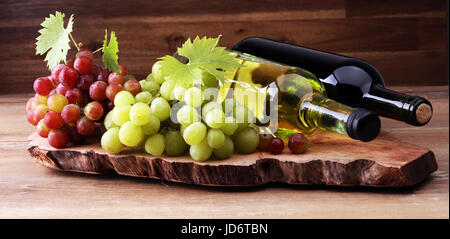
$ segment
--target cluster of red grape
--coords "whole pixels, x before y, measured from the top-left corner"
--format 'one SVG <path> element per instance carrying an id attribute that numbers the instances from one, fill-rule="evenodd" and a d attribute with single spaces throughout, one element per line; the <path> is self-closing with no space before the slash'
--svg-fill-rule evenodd
<path id="1" fill-rule="evenodd" d="M 275 137 L 271 134 L 260 134 L 259 147 L 260 151 L 268 151 L 274 154 L 279 154 L 283 152 L 284 146 L 284 142 L 281 138 Z M 309 141 L 304 135 L 299 133 L 296 133 L 291 135 L 288 141 L 288 147 L 292 153 L 296 154 L 300 154 L 305 152 L 309 146 Z"/>
<path id="2" fill-rule="evenodd" d="M 113 102 L 116 94 L 122 90 L 128 90 L 134 95 L 141 91 L 141 87 L 138 81 L 132 76 L 127 74 L 127 69 L 120 64 L 121 73 L 115 72 L 111 73 L 108 69 L 104 69 L 93 63 L 94 58 L 93 53 L 89 50 L 81 50 L 76 55 L 75 59 L 69 61 L 65 64 L 60 64 L 53 68 L 50 76 L 40 77 L 35 80 L 33 86 L 36 95 L 28 100 L 26 107 L 28 122 L 37 127 L 37 133 L 42 137 L 47 138 L 50 145 L 56 148 L 65 147 L 69 142 L 75 144 L 83 144 L 87 136 L 94 135 L 97 129 L 96 122 L 100 122 L 104 117 L 114 106 Z"/>

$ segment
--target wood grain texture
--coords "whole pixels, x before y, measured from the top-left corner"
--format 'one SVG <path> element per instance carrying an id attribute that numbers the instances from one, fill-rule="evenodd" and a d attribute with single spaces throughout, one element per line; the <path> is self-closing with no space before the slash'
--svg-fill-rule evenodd
<path id="1" fill-rule="evenodd" d="M 75 14 L 74 36 L 90 48 L 95 49 L 103 39 L 104 29 L 114 30 L 119 38 L 120 52 L 120 62 L 126 66 L 131 74 L 141 78 L 149 73 L 152 65 L 158 57 L 172 53 L 185 39 L 198 35 L 216 36 L 222 34 L 222 45 L 230 47 L 243 38 L 253 36 L 260 36 L 313 48 L 361 58 L 372 64 L 382 73 L 387 85 L 437 85 L 448 84 L 446 77 L 446 0 L 420 1 L 355 1 L 351 0 L 297 1 L 282 0 L 278 1 L 202 1 L 198 0 L 144 1 L 140 0 L 124 1 L 74 1 L 38 0 L 26 1 L 6 1 L 0 2 L 0 72 L 2 76 L 0 94 L 30 91 L 33 80 L 40 76 L 49 74 L 42 57 L 35 55 L 35 39 L 44 17 L 57 9 L 69 14 Z M 75 52 L 71 51 L 68 56 L 72 58 Z"/>
<path id="2" fill-rule="evenodd" d="M 386 131 L 402 142 L 421 145 L 434 152 L 439 168 L 425 181 L 415 186 L 399 188 L 381 188 L 290 185 L 275 183 L 255 187 L 239 188 L 207 187 L 168 182 L 163 180 L 138 178 L 110 175 L 92 175 L 63 172 L 48 169 L 33 162 L 27 150 L 28 144 L 27 138 L 35 128 L 26 123 L 25 105 L 27 98 L 32 96 L 31 93 L 19 95 L 0 95 L 0 126 L 0 213 L 0 218 L 449 218 L 449 109 L 448 86 L 441 87 L 395 87 L 394 90 L 425 97 L 433 103 L 434 115 L 429 124 L 423 127 L 415 127 L 399 122 L 382 118 L 382 130 Z"/>
<path id="3" fill-rule="evenodd" d="M 188 155 L 176 157 L 169 157 L 165 155 L 154 157 L 137 150 L 130 148 L 124 150 L 118 155 L 107 154 L 98 143 L 59 149 L 52 148 L 45 139 L 34 133 L 29 137 L 30 143 L 28 150 L 31 156 L 42 165 L 55 170 L 93 174 L 115 174 L 136 177 L 153 178 L 177 182 L 210 186 L 253 186 L 276 182 L 292 184 L 384 187 L 399 187 L 410 186 L 420 183 L 438 168 L 433 152 L 426 148 L 415 145 L 401 143 L 396 139 L 383 132 L 381 136 L 369 143 L 360 142 L 335 133 L 320 132 L 313 135 L 310 139 L 311 146 L 305 154 L 299 155 L 291 154 L 287 146 L 279 156 L 264 152 L 257 152 L 249 155 L 235 154 L 230 158 L 225 160 L 209 160 L 205 162 L 195 162 Z"/>

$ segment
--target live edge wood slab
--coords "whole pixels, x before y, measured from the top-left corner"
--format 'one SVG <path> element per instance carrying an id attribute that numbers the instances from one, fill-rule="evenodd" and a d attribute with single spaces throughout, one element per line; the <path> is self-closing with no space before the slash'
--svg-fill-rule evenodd
<path id="1" fill-rule="evenodd" d="M 306 153 L 298 155 L 291 154 L 286 146 L 284 153 L 277 155 L 260 152 L 247 155 L 235 154 L 232 158 L 224 160 L 213 160 L 205 162 L 194 162 L 189 156 L 177 157 L 155 157 L 130 148 L 117 155 L 112 155 L 105 152 L 99 144 L 93 144 L 62 149 L 56 149 L 48 145 L 47 141 L 34 133 L 29 138 L 30 142 L 28 150 L 32 157 L 42 165 L 56 170 L 95 174 L 116 174 L 136 177 L 153 178 L 190 184 L 195 184 L 213 186 L 251 186 L 265 184 L 271 182 L 278 182 L 293 184 L 359 186 L 382 187 L 397 187 L 414 185 L 422 181 L 438 168 L 433 152 L 426 148 L 401 142 L 384 132 L 374 141 L 367 143 L 360 142 L 334 133 L 320 132 L 309 138 L 311 146 Z"/>

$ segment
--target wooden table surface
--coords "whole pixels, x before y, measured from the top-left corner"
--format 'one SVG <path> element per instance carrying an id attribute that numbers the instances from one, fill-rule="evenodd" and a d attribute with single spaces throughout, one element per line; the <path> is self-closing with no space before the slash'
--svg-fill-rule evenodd
<path id="1" fill-rule="evenodd" d="M 433 119 L 426 127 L 414 127 L 387 119 L 382 119 L 382 129 L 391 132 L 403 141 L 422 145 L 430 148 L 435 153 L 439 168 L 428 180 L 416 186 L 405 188 L 391 188 L 387 189 L 314 186 L 293 186 L 281 184 L 271 184 L 263 186 L 244 188 L 227 188 L 195 186 L 150 179 L 138 179 L 120 176 L 87 175 L 54 171 L 39 165 L 30 157 L 26 149 L 28 145 L 27 137 L 35 129 L 26 122 L 25 111 L 25 101 L 30 95 L 0 95 L 0 218 L 449 218 L 449 108 L 448 86 L 435 87 L 398 87 L 394 89 L 427 97 L 432 102 L 435 112 Z"/>

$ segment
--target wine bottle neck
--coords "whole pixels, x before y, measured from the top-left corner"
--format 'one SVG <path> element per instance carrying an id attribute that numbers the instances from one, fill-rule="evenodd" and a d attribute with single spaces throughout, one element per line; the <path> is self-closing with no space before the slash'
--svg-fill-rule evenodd
<path id="1" fill-rule="evenodd" d="M 314 93 L 310 100 L 303 102 L 300 109 L 300 118 L 302 121 L 310 126 L 322 129 L 336 132 L 350 136 L 351 138 L 363 141 L 371 141 L 378 135 L 380 128 L 380 121 L 377 115 L 364 109 L 359 108 L 355 109 Z"/>
<path id="2" fill-rule="evenodd" d="M 422 97 L 412 96 L 387 89 L 380 85 L 373 86 L 369 92 L 364 94 L 362 104 L 368 109 L 383 116 L 403 121 L 418 126 L 427 124 L 431 118 L 433 112 L 431 103 Z"/>

